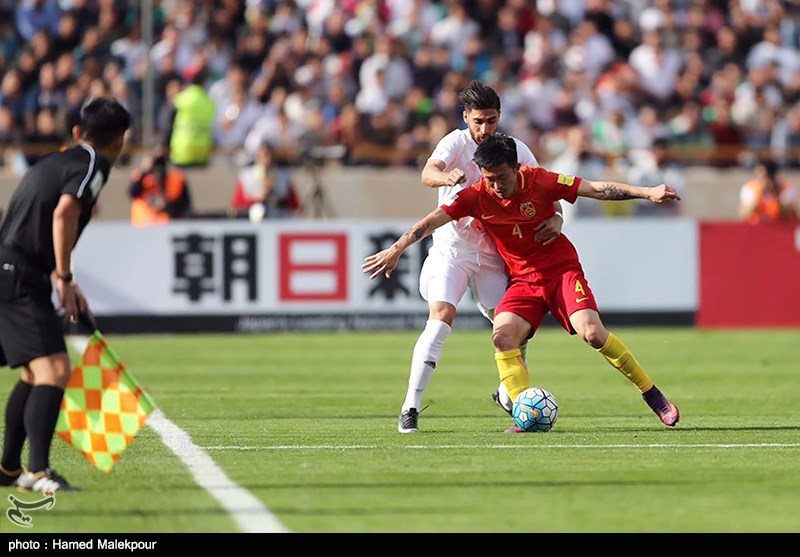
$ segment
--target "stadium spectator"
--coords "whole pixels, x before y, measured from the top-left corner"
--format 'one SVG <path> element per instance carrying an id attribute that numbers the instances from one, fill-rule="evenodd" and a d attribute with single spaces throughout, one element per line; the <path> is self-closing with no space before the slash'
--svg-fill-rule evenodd
<path id="1" fill-rule="evenodd" d="M 135 226 L 147 226 L 164 223 L 172 220 L 188 218 L 191 213 L 191 199 L 188 182 L 184 172 L 177 168 L 170 168 L 168 158 L 164 152 L 158 152 L 153 155 L 145 156 L 139 168 L 133 173 L 129 190 L 131 201 L 131 223 Z"/>
<path id="2" fill-rule="evenodd" d="M 40 30 L 44 30 L 51 34 L 57 33 L 61 11 L 57 0 L 22 0 L 18 2 L 15 14 L 15 19 L 17 31 L 23 39 L 28 40 L 32 39 L 36 32 Z"/>
<path id="3" fill-rule="evenodd" d="M 737 164 L 745 141 L 744 135 L 740 127 L 732 120 L 729 101 L 720 98 L 713 105 L 710 116 L 709 132 L 714 140 L 716 149 L 711 163 L 718 166 L 731 166 Z"/>
<path id="4" fill-rule="evenodd" d="M 175 66 L 178 72 L 183 72 L 188 66 L 194 54 L 194 49 L 185 41 L 181 40 L 181 33 L 174 23 L 167 23 L 164 27 L 161 34 L 161 40 L 156 43 L 150 50 L 150 59 L 156 67 L 160 66 L 165 57 L 175 57 Z"/>
<path id="5" fill-rule="evenodd" d="M 16 60 L 16 70 L 21 80 L 22 88 L 25 91 L 38 80 L 38 63 L 30 47 L 26 46 L 20 50 Z"/>
<path id="6" fill-rule="evenodd" d="M 204 68 L 190 68 L 186 73 L 189 85 L 176 95 L 173 102 L 173 109 L 169 127 L 164 137 L 164 144 L 168 149 L 170 162 L 178 167 L 207 166 L 211 159 L 214 136 L 215 104 L 202 85 L 204 81 Z"/>
<path id="7" fill-rule="evenodd" d="M 228 153 L 232 152 L 244 145 L 247 135 L 253 124 L 261 114 L 262 108 L 248 93 L 243 83 L 242 86 L 233 88 L 215 104 L 216 108 L 213 131 L 214 143 L 217 147 Z"/>
<path id="8" fill-rule="evenodd" d="M 234 91 L 245 90 L 249 87 L 250 77 L 243 66 L 237 59 L 230 63 L 226 70 L 225 76 L 214 81 L 209 88 L 209 95 L 216 105 L 223 103 L 226 99 L 230 98 Z"/>
<path id="9" fill-rule="evenodd" d="M 81 43 L 73 50 L 77 63 L 85 68 L 90 67 L 96 65 L 101 68 L 102 63 L 110 54 L 110 45 L 106 44 L 97 26 L 90 26 L 84 32 L 82 36 Z"/>
<path id="10" fill-rule="evenodd" d="M 514 139 L 502 133 L 485 138 L 476 148 L 474 160 L 481 172 L 481 179 L 441 205 L 413 226 L 389 248 L 367 257 L 361 268 L 373 279 L 381 275 L 390 276 L 407 248 L 446 224 L 465 217 L 475 218 L 492 238 L 509 271 L 509 283 L 494 313 L 492 338 L 498 372 L 509 397 L 501 406 L 511 415 L 511 402 L 530 385 L 528 368 L 521 354 L 520 345 L 533 336 L 548 310 L 568 333 L 577 334 L 638 388 L 647 404 L 666 426 L 676 426 L 680 417 L 678 408 L 664 396 L 625 344 L 606 329 L 600 319 L 597 304 L 586 280 L 574 246 L 564 235 L 559 234 L 554 241 L 545 244 L 535 241 L 538 227 L 555 212 L 553 203 L 561 198 L 573 203 L 578 196 L 609 200 L 644 199 L 659 203 L 680 199 L 674 189 L 664 183 L 655 188 L 642 188 L 614 182 L 597 182 L 550 172 L 541 167 L 519 166 L 518 145 Z M 511 427 L 506 433 L 523 433 L 520 427 Z M 520 220 L 520 214 L 531 219 L 526 222 Z"/>
<path id="11" fill-rule="evenodd" d="M 796 186 L 780 177 L 777 163 L 771 159 L 760 159 L 754 171 L 754 177 L 743 185 L 740 191 L 739 211 L 741 218 L 752 224 L 786 221 L 796 221 L 798 217 L 798 199 Z"/>
<path id="12" fill-rule="evenodd" d="M 110 48 L 111 55 L 122 60 L 126 78 L 132 81 L 136 79 L 136 69 L 147 56 L 147 51 L 141 36 L 141 27 L 140 22 L 136 22 L 129 28 L 127 33 L 111 43 Z"/>
<path id="13" fill-rule="evenodd" d="M 796 46 L 792 47 L 783 45 L 779 26 L 776 22 L 763 29 L 763 40 L 754 46 L 750 51 L 747 57 L 746 65 L 747 69 L 760 68 L 769 65 L 777 66 L 777 76 L 780 83 L 787 83 L 800 68 L 800 60 Z"/>
<path id="14" fill-rule="evenodd" d="M 713 72 L 720 70 L 730 63 L 736 64 L 742 57 L 742 50 L 737 36 L 733 29 L 726 26 L 717 30 L 716 35 L 716 44 L 706 55 L 706 63 L 710 71 Z"/>
<path id="15" fill-rule="evenodd" d="M 644 43 L 633 50 L 629 58 L 630 63 L 640 76 L 644 90 L 654 103 L 665 100 L 672 91 L 676 82 L 681 66 L 681 59 L 679 53 L 673 48 L 664 44 L 664 38 L 662 32 L 658 30 L 644 32 Z"/>
<path id="16" fill-rule="evenodd" d="M 634 162 L 628 173 L 628 182 L 645 187 L 655 187 L 661 184 L 670 184 L 681 198 L 685 196 L 686 180 L 682 167 L 675 162 L 670 155 L 670 147 L 669 140 L 665 138 L 656 138 L 653 143 L 652 148 L 635 152 L 630 155 Z M 657 204 L 651 203 L 645 199 L 636 199 L 634 215 L 650 217 L 667 216 L 678 216 L 681 208 L 677 203 Z"/>
<path id="17" fill-rule="evenodd" d="M 27 169 L 27 162 L 25 156 L 19 148 L 21 141 L 22 135 L 19 127 L 15 125 L 12 111 L 7 107 L 0 105 L 0 168 L 4 171 L 12 174 L 21 176 Z"/>
<path id="18" fill-rule="evenodd" d="M 9 107 L 0 105 L 0 147 L 5 148 L 19 143 L 21 136 L 19 128 L 15 125 L 13 113 Z"/>
<path id="19" fill-rule="evenodd" d="M 359 82 L 362 91 L 368 91 L 376 88 L 384 92 L 387 99 L 398 99 L 407 94 L 412 85 L 412 73 L 409 64 L 399 50 L 399 45 L 392 37 L 385 36 L 378 41 L 374 48 L 374 53 L 365 59 L 359 70 Z M 375 83 L 380 79 L 382 83 Z"/>
<path id="20" fill-rule="evenodd" d="M 678 151 L 681 160 L 696 163 L 705 162 L 713 144 L 713 139 L 702 116 L 701 107 L 695 100 L 682 105 L 679 112 L 667 122 L 669 130 L 669 140 L 674 150 Z"/>
<path id="21" fill-rule="evenodd" d="M 665 135 L 667 131 L 666 125 L 661 121 L 655 108 L 649 105 L 644 105 L 639 109 L 637 118 L 628 119 L 624 130 L 625 142 L 629 149 L 633 151 L 638 150 L 646 150 L 652 147 L 656 139 Z"/>
<path id="22" fill-rule="evenodd" d="M 15 69 L 10 69 L 4 75 L 0 83 L 0 105 L 10 111 L 14 124 L 21 127 L 24 123 L 25 105 L 25 90 L 22 84 L 22 78 L 20 72 Z"/>
<path id="23" fill-rule="evenodd" d="M 17 50 L 17 38 L 14 26 L 12 23 L 13 19 L 7 11 L 0 5 L 0 73 L 3 73 L 10 65 Z"/>
<path id="24" fill-rule="evenodd" d="M 301 139 L 305 131 L 304 127 L 292 121 L 285 112 L 277 107 L 281 102 L 282 90 L 275 90 L 275 99 L 272 99 L 270 105 L 263 115 L 257 121 L 245 140 L 246 152 L 254 157 L 261 144 L 267 142 L 277 151 L 286 155 L 290 154 L 295 155 L 299 153 L 300 149 Z"/>
<path id="25" fill-rule="evenodd" d="M 244 110 L 228 132 L 216 135 L 229 148 L 255 131 L 247 149 L 251 156 L 262 140 L 264 122 L 277 122 L 283 112 L 302 137 L 320 107 L 325 119 L 321 135 L 327 143 L 347 137 L 345 164 L 408 163 L 413 145 L 421 145 L 432 124 L 408 110 L 421 89 L 431 104 L 425 114 L 436 112 L 460 126 L 457 94 L 472 79 L 481 79 L 495 87 L 505 105 L 501 127 L 531 145 L 577 124 L 594 135 L 604 154 L 624 168 L 628 148 L 644 147 L 669 124 L 675 156 L 685 163 L 737 166 L 744 148 L 767 152 L 788 165 L 800 165 L 791 108 L 800 101 L 800 48 L 796 6 L 780 2 L 733 2 L 593 0 L 570 2 L 508 0 L 438 2 L 434 0 L 363 2 L 271 2 L 163 0 L 154 2 L 155 44 L 148 52 L 134 0 L 95 1 L 85 0 L 6 0 L 1 3 L 9 11 L 0 20 L 0 82 L 9 81 L 9 91 L 0 92 L 0 101 L 14 110 L 15 121 L 32 135 L 37 113 L 49 106 L 18 106 L 18 97 L 32 99 L 44 66 L 52 62 L 56 69 L 55 95 L 81 96 L 80 105 L 92 95 L 121 92 L 130 111 L 141 111 L 147 64 L 152 63 L 156 82 L 154 118 L 161 139 L 171 131 L 166 119 L 167 89 L 201 69 L 212 82 L 220 79 L 235 59 L 244 97 L 234 104 L 255 108 L 260 117 L 250 119 Z M 103 70 L 118 65 L 126 86 Z M 697 106 L 703 118 L 687 117 L 687 103 Z M 272 102 L 277 89 L 285 101 Z M 678 130 L 690 120 L 688 134 Z"/>
<path id="26" fill-rule="evenodd" d="M 37 114 L 44 110 L 57 111 L 62 107 L 65 101 L 65 93 L 58 88 L 54 64 L 48 62 L 42 65 L 39 71 L 38 82 L 29 88 L 25 100 L 25 109 L 24 116 L 26 123 L 26 128 L 31 129 L 35 128 L 35 123 L 37 118 Z"/>
<path id="27" fill-rule="evenodd" d="M 433 44 L 446 47 L 456 64 L 463 64 L 464 56 L 462 49 L 465 44 L 479 33 L 479 27 L 475 21 L 470 18 L 465 6 L 458 2 L 452 2 L 447 5 L 448 15 L 433 25 L 430 34 L 430 38 Z"/>
<path id="28" fill-rule="evenodd" d="M 65 52 L 58 56 L 55 61 L 55 75 L 58 89 L 64 91 L 69 84 L 74 82 L 77 74 L 75 56 L 70 52 Z"/>
<path id="29" fill-rule="evenodd" d="M 800 168 L 800 99 L 794 105 L 788 108 L 785 115 L 781 116 L 772 131 L 771 142 L 772 151 L 777 159 L 783 166 L 793 168 Z"/>
<path id="30" fill-rule="evenodd" d="M 85 92 L 79 81 L 74 81 L 65 86 L 65 103 L 60 108 L 58 112 L 57 121 L 62 137 L 69 137 L 69 132 L 73 126 L 78 124 L 80 117 L 80 112 L 85 100 Z"/>
<path id="31" fill-rule="evenodd" d="M 63 312 L 64 320 L 77 321 L 80 314 L 89 312 L 88 304 L 73 277 L 71 264 L 72 250 L 92 216 L 93 208 L 113 166 L 123 149 L 131 117 L 121 105 L 112 99 L 103 98 L 92 101 L 84 107 L 80 123 L 72 132 L 78 145 L 41 160 L 27 173 L 12 196 L 0 229 L 0 365 L 21 368 L 19 381 L 9 395 L 6 408 L 3 453 L 0 465 L 0 485 L 16 484 L 19 489 L 39 492 L 71 489 L 70 484 L 49 466 L 50 448 L 65 389 L 71 372 L 61 321 L 51 300 L 54 285 L 58 299 L 58 310 Z M 28 469 L 23 473 L 21 464 L 22 448 L 27 437 L 29 442 Z"/>
<path id="32" fill-rule="evenodd" d="M 56 57 L 66 53 L 70 52 L 80 44 L 80 30 L 76 15 L 67 11 L 60 18 L 58 24 L 58 29 L 52 41 L 52 51 Z"/>
<path id="33" fill-rule="evenodd" d="M 24 137 L 24 144 L 23 151 L 28 166 L 32 166 L 39 160 L 60 148 L 64 138 L 59 131 L 56 120 L 56 112 L 51 108 L 45 108 L 38 112 L 36 116 L 35 129 L 34 133 Z"/>
<path id="34" fill-rule="evenodd" d="M 254 163 L 240 171 L 236 181 L 230 207 L 232 216 L 259 221 L 265 218 L 284 218 L 292 216 L 299 210 L 299 201 L 289 168 L 276 160 L 275 152 L 271 145 L 265 142 L 258 149 Z"/>
<path id="35" fill-rule="evenodd" d="M 567 129 L 563 138 L 559 137 L 557 141 L 563 144 L 563 150 L 550 162 L 549 167 L 552 171 L 568 175 L 593 176 L 603 176 L 606 172 L 605 159 L 597 155 L 592 148 L 588 135 L 585 129 L 577 125 Z M 565 222 L 570 222 L 573 218 L 596 217 L 603 217 L 603 210 L 600 204 L 589 202 L 590 200 L 580 198 L 573 204 L 563 204 L 563 213 Z M 551 137 L 551 142 L 556 142 L 555 138 Z M 554 149 L 551 144 L 550 149 Z"/>

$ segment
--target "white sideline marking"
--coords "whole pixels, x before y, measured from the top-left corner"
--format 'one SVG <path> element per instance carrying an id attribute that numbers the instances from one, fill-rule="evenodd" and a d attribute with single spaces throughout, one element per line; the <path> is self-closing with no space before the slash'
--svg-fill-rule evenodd
<path id="1" fill-rule="evenodd" d="M 511 445 L 507 444 L 491 445 L 407 445 L 389 446 L 367 445 L 289 445 L 267 446 L 208 446 L 203 448 L 207 450 L 238 451 L 294 450 L 301 451 L 326 450 L 360 450 L 383 449 L 404 449 L 421 450 L 428 449 L 439 450 L 462 449 L 588 449 L 649 449 L 672 448 L 721 448 L 725 449 L 746 448 L 793 448 L 800 447 L 800 443 L 754 443 L 732 444 L 706 444 L 702 443 L 694 444 L 676 444 L 659 443 L 655 444 L 612 444 L 602 445 L 580 444 L 549 444 Z"/>
<path id="2" fill-rule="evenodd" d="M 237 523 L 241 530 L 247 533 L 285 533 L 290 532 L 254 495 L 231 480 L 204 450 L 193 442 L 190 435 L 169 420 L 157 407 L 148 418 L 147 423 L 159 436 L 164 444 L 175 454 L 188 469 L 197 484 L 209 493 Z M 80 353 L 84 352 L 88 342 L 88 337 L 72 336 L 71 343 Z"/>
<path id="3" fill-rule="evenodd" d="M 251 533 L 284 533 L 288 531 L 262 503 L 248 491 L 232 481 L 204 450 L 193 442 L 190 436 L 167 418 L 160 410 L 156 409 L 150 416 L 147 423 L 160 436 L 162 441 L 188 468 L 197 484 L 218 501 L 244 532 Z"/>

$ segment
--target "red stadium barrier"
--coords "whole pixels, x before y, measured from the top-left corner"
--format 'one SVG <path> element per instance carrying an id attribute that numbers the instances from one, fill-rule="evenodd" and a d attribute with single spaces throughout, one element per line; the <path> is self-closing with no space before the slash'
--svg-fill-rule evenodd
<path id="1" fill-rule="evenodd" d="M 790 223 L 754 225 L 742 223 L 702 223 L 700 229 L 700 301 L 696 324 L 701 327 L 747 327 L 800 326 L 800 225 Z"/>

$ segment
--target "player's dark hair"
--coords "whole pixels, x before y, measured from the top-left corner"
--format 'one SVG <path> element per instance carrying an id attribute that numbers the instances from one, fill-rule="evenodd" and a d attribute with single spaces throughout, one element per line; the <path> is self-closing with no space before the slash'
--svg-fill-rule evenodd
<path id="1" fill-rule="evenodd" d="M 109 97 L 98 97 L 91 100 L 82 108 L 80 118 L 80 125 L 82 137 L 98 148 L 107 147 L 120 137 L 130 128 L 132 120 L 129 111 L 114 99 Z"/>
<path id="2" fill-rule="evenodd" d="M 478 146 L 473 159 L 476 165 L 480 168 L 495 168 L 500 166 L 505 163 L 514 168 L 518 163 L 516 140 L 507 135 L 499 132 L 485 138 Z"/>
<path id="3" fill-rule="evenodd" d="M 473 80 L 466 88 L 459 93 L 458 98 L 465 111 L 473 110 L 495 109 L 500 111 L 500 99 L 496 92 L 490 87 L 479 81 Z"/>

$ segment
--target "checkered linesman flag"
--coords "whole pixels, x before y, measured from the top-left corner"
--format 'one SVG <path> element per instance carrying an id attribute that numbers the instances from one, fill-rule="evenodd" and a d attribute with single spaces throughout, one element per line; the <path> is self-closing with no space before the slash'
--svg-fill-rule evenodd
<path id="1" fill-rule="evenodd" d="M 99 470 L 108 474 L 145 423 L 155 404 L 149 394 L 142 389 L 133 375 L 126 369 L 99 330 L 94 329 L 78 366 L 73 370 L 64 395 L 56 429 L 57 434 L 81 453 Z"/>

